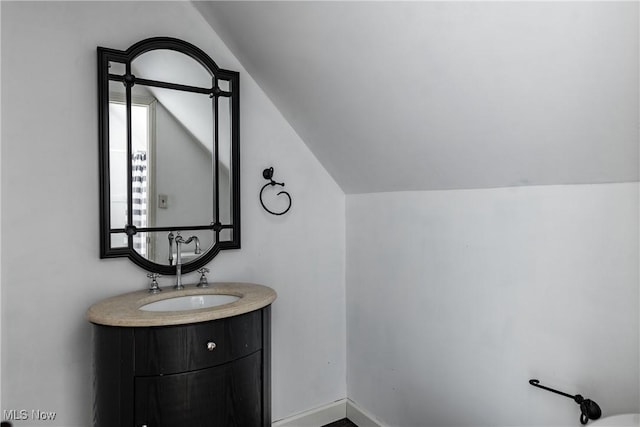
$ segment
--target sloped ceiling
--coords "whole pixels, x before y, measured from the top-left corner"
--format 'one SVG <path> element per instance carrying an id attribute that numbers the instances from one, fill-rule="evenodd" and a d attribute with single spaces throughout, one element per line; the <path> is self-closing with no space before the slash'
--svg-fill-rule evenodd
<path id="1" fill-rule="evenodd" d="M 496 187 L 520 185 L 620 182 L 639 180 L 639 14 L 637 2 L 257 2 L 225 2 L 193 2 L 198 10 L 227 44 L 346 193 Z"/>

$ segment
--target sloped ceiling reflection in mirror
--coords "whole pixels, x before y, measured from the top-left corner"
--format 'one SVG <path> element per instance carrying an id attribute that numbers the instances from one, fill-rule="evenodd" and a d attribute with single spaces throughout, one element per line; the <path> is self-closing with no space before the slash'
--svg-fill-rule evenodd
<path id="1" fill-rule="evenodd" d="M 137 77 L 186 85 L 209 88 L 212 84 L 211 77 L 204 67 L 189 56 L 177 52 L 166 50 L 154 50 L 141 55 L 132 61 L 132 73 Z M 183 127 L 209 152 L 213 152 L 213 139 L 211 135 L 211 124 L 213 120 L 213 112 L 212 101 L 208 95 L 203 95 L 184 96 L 185 92 L 147 87 L 152 96 L 158 100 Z M 222 166 L 228 170 L 230 163 L 230 142 L 231 138 L 229 125 L 230 121 L 230 115 L 227 109 L 221 108 L 219 112 L 219 159 Z"/>

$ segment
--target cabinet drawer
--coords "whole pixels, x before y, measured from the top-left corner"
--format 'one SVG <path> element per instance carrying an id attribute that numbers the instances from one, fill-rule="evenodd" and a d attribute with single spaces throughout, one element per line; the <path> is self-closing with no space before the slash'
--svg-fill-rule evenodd
<path id="1" fill-rule="evenodd" d="M 157 376 L 137 377 L 135 381 L 135 426 L 172 427 L 180 426 L 197 427 L 254 427 L 271 424 L 262 422 L 263 413 L 262 386 L 262 353 L 258 351 L 246 357 L 220 366 L 187 373 Z"/>
<path id="2" fill-rule="evenodd" d="M 243 315 L 195 324 L 161 327 L 136 328 L 134 335 L 135 369 L 135 376 L 168 374 L 191 371 L 214 366 L 248 355 L 262 348 L 262 320 L 261 311 L 255 311 Z"/>

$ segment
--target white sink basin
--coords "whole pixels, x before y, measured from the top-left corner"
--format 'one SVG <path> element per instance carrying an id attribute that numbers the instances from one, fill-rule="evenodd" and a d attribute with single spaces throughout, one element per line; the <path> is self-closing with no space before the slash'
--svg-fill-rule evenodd
<path id="1" fill-rule="evenodd" d="M 161 300 L 141 306 L 139 310 L 148 311 L 178 311 L 193 310 L 213 307 L 226 304 L 237 301 L 239 298 L 238 296 L 222 294 L 204 294 L 202 295 L 192 295 L 165 299 Z"/>

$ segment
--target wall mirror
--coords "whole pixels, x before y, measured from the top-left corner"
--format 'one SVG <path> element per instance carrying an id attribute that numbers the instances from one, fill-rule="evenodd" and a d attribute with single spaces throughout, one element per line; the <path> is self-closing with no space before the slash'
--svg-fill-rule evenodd
<path id="1" fill-rule="evenodd" d="M 174 38 L 158 37 L 141 41 L 123 51 L 98 46 L 99 109 L 101 258 L 126 257 L 147 270 L 164 274 L 175 274 L 176 247 L 175 238 L 179 232 L 185 239 L 196 235 L 199 249 L 193 244 L 182 246 L 182 272 L 190 272 L 209 262 L 220 250 L 240 248 L 239 151 L 239 73 L 219 68 L 209 56 L 194 45 Z"/>

